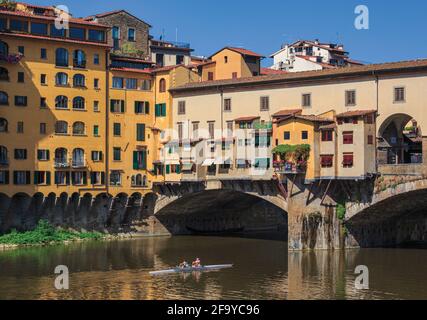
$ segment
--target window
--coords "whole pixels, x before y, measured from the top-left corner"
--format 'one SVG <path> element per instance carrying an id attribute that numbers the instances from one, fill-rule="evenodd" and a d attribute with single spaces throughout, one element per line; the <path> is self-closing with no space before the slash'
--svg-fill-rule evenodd
<path id="1" fill-rule="evenodd" d="M 185 115 L 186 111 L 186 102 L 184 101 L 179 101 L 178 104 L 178 115 Z"/>
<path id="2" fill-rule="evenodd" d="M 81 50 L 75 50 L 73 54 L 73 67 L 76 68 L 86 68 L 86 57 L 85 53 Z"/>
<path id="3" fill-rule="evenodd" d="M 270 167 L 270 160 L 269 158 L 265 158 L 263 159 L 256 159 L 255 162 L 255 169 L 262 170 L 268 170 Z"/>
<path id="4" fill-rule="evenodd" d="M 50 185 L 51 177 L 51 173 L 48 171 L 34 171 L 34 184 L 37 185 Z"/>
<path id="5" fill-rule="evenodd" d="M 55 174 L 54 183 L 57 185 L 69 185 L 70 183 L 70 173 L 68 172 L 60 171 L 56 171 Z"/>
<path id="6" fill-rule="evenodd" d="M 329 168 L 333 166 L 333 155 L 322 155 L 320 156 L 321 160 L 321 167 L 324 168 Z"/>
<path id="7" fill-rule="evenodd" d="M 231 112 L 232 108 L 231 103 L 231 99 L 229 98 L 225 99 L 224 100 L 224 112 Z"/>
<path id="8" fill-rule="evenodd" d="M 17 124 L 17 133 L 21 134 L 24 133 L 24 122 L 20 121 L 18 121 Z"/>
<path id="9" fill-rule="evenodd" d="M 271 137 L 267 135 L 262 135 L 256 134 L 255 137 L 255 146 L 256 148 L 261 147 L 261 148 L 270 147 L 271 143 Z"/>
<path id="10" fill-rule="evenodd" d="M 113 160 L 116 161 L 121 161 L 121 148 L 119 147 L 114 147 L 113 150 Z"/>
<path id="11" fill-rule="evenodd" d="M 2 146 L 0 146 L 0 164 L 3 165 L 8 165 L 9 163 L 8 155 L 8 151 L 6 147 Z"/>
<path id="12" fill-rule="evenodd" d="M 105 183 L 105 173 L 103 172 L 92 172 L 91 175 L 91 181 L 92 185 L 104 185 Z"/>
<path id="13" fill-rule="evenodd" d="M 69 36 L 71 39 L 84 40 L 85 40 L 85 29 L 83 28 L 70 27 L 69 30 Z"/>
<path id="14" fill-rule="evenodd" d="M 96 137 L 100 136 L 99 135 L 99 127 L 98 125 L 94 125 L 93 128 L 93 135 Z"/>
<path id="15" fill-rule="evenodd" d="M 238 73 L 237 72 L 233 72 L 232 75 L 232 79 L 237 79 L 238 77 Z"/>
<path id="16" fill-rule="evenodd" d="M 311 94 L 303 94 L 302 97 L 302 107 L 311 107 Z"/>
<path id="17" fill-rule="evenodd" d="M 176 65 L 179 65 L 184 64 L 184 56 L 182 55 L 176 55 Z"/>
<path id="18" fill-rule="evenodd" d="M 99 89 L 99 79 L 95 78 L 94 81 L 94 87 L 95 89 Z"/>
<path id="19" fill-rule="evenodd" d="M 267 96 L 265 96 L 260 98 L 260 110 L 263 111 L 268 111 L 269 109 L 269 97 Z"/>
<path id="20" fill-rule="evenodd" d="M 75 168 L 80 168 L 85 167 L 85 155 L 84 150 L 80 148 L 77 148 L 73 150 L 72 157 L 72 167 Z"/>
<path id="21" fill-rule="evenodd" d="M 27 158 L 27 149 L 15 149 L 14 152 L 14 158 L 17 160 L 26 160 Z"/>
<path id="22" fill-rule="evenodd" d="M 31 172 L 29 171 L 15 171 L 13 172 L 14 178 L 14 184 L 17 185 L 27 185 L 31 183 L 30 180 Z"/>
<path id="23" fill-rule="evenodd" d="M 159 92 L 166 92 L 166 81 L 163 77 L 161 80 L 160 78 L 159 87 Z"/>
<path id="24" fill-rule="evenodd" d="M 307 140 L 308 138 L 308 131 L 302 131 L 302 132 L 301 136 L 302 140 Z"/>
<path id="25" fill-rule="evenodd" d="M 24 83 L 25 81 L 25 76 L 24 72 L 18 72 L 18 82 L 20 83 Z"/>
<path id="26" fill-rule="evenodd" d="M 55 100 L 55 108 L 58 109 L 68 109 L 68 98 L 65 96 L 57 96 Z"/>
<path id="27" fill-rule="evenodd" d="M 86 109 L 85 108 L 85 99 L 82 97 L 75 97 L 73 100 L 73 109 L 82 110 Z"/>
<path id="28" fill-rule="evenodd" d="M 366 124 L 373 124 L 374 122 L 374 115 L 372 114 L 370 114 L 365 117 Z"/>
<path id="29" fill-rule="evenodd" d="M 94 101 L 93 104 L 93 110 L 94 112 L 98 112 L 100 111 L 99 108 L 99 101 Z"/>
<path id="30" fill-rule="evenodd" d="M 48 33 L 48 25 L 43 23 L 38 23 L 32 22 L 31 25 L 31 34 L 38 35 L 47 35 Z"/>
<path id="31" fill-rule="evenodd" d="M 151 90 L 151 80 L 142 80 L 142 84 L 141 89 L 142 90 L 148 91 Z"/>
<path id="32" fill-rule="evenodd" d="M 45 97 L 41 97 L 40 100 L 40 108 L 47 108 L 47 104 L 46 99 Z"/>
<path id="33" fill-rule="evenodd" d="M 156 56 L 156 63 L 157 67 L 163 67 L 164 65 L 164 54 L 157 53 Z"/>
<path id="34" fill-rule="evenodd" d="M 37 152 L 37 159 L 40 161 L 48 161 L 50 158 L 50 154 L 49 150 L 40 150 L 40 148 Z"/>
<path id="35" fill-rule="evenodd" d="M 23 20 L 19 20 L 11 19 L 10 22 L 10 30 L 14 31 L 23 32 L 28 32 L 28 22 Z"/>
<path id="36" fill-rule="evenodd" d="M 120 186 L 121 184 L 121 173 L 118 171 L 112 171 L 110 174 L 110 185 L 115 186 Z"/>
<path id="37" fill-rule="evenodd" d="M 119 123 L 114 123 L 113 126 L 113 135 L 116 136 L 121 136 L 121 124 Z"/>
<path id="38" fill-rule="evenodd" d="M 18 52 L 22 55 L 26 54 L 25 53 L 25 47 L 23 46 L 18 46 Z"/>
<path id="39" fill-rule="evenodd" d="M 215 122 L 208 122 L 209 139 L 214 139 L 215 137 Z"/>
<path id="40" fill-rule="evenodd" d="M 208 81 L 213 81 L 214 79 L 214 73 L 212 72 L 208 72 Z"/>
<path id="41" fill-rule="evenodd" d="M 68 167 L 68 153 L 67 149 L 63 148 L 59 148 L 55 150 L 55 157 L 54 162 L 55 160 L 55 167 L 59 167 L 61 168 Z"/>
<path id="42" fill-rule="evenodd" d="M 290 131 L 285 131 L 284 134 L 284 140 L 290 140 L 291 136 Z"/>
<path id="43" fill-rule="evenodd" d="M 3 31 L 7 29 L 7 19 L 5 18 L 0 18 L 0 31 Z"/>
<path id="44" fill-rule="evenodd" d="M 368 140 L 367 138 L 368 142 L 368 145 L 373 145 L 374 144 L 374 140 L 373 135 L 368 135 Z"/>
<path id="45" fill-rule="evenodd" d="M 47 85 L 47 78 L 46 74 L 41 74 L 40 77 L 40 83 L 43 85 Z"/>
<path id="46" fill-rule="evenodd" d="M 112 29 L 113 47 L 114 50 L 116 50 L 120 49 L 120 43 L 119 45 L 120 39 L 120 28 L 116 26 L 115 25 Z"/>
<path id="47" fill-rule="evenodd" d="M 192 124 L 193 132 L 192 130 L 193 134 L 193 136 L 192 134 L 194 140 L 198 139 L 199 135 L 198 133 L 199 127 L 199 122 L 193 122 Z"/>
<path id="48" fill-rule="evenodd" d="M 39 128 L 40 134 L 44 134 L 42 135 L 46 134 L 47 130 L 46 127 L 46 123 L 40 123 L 40 127 Z"/>
<path id="49" fill-rule="evenodd" d="M 75 122 L 73 125 L 73 135 L 85 135 L 85 124 L 82 122 Z"/>
<path id="50" fill-rule="evenodd" d="M 229 138 L 233 137 L 234 126 L 234 122 L 232 121 L 227 121 L 227 137 Z"/>
<path id="51" fill-rule="evenodd" d="M 329 141 L 333 141 L 333 130 L 323 130 L 322 133 L 322 141 L 326 142 Z"/>
<path id="52" fill-rule="evenodd" d="M 405 96 L 405 88 L 403 87 L 398 87 L 394 89 L 394 102 L 405 102 L 406 97 Z"/>
<path id="53" fill-rule="evenodd" d="M 162 104 L 156 104 L 155 109 L 155 116 L 158 117 L 166 117 L 166 104 L 164 103 Z"/>
<path id="54" fill-rule="evenodd" d="M 55 124 L 55 134 L 67 134 L 68 132 L 68 123 L 65 121 L 57 121 Z"/>
<path id="55" fill-rule="evenodd" d="M 133 169 L 136 170 L 146 170 L 147 168 L 147 151 L 145 150 L 141 150 L 143 151 L 134 151 L 133 156 Z"/>
<path id="56" fill-rule="evenodd" d="M 15 96 L 15 105 L 18 106 L 27 106 L 27 97 L 25 96 Z"/>
<path id="57" fill-rule="evenodd" d="M 55 82 L 57 86 L 67 86 L 68 84 L 68 75 L 66 73 L 60 72 L 61 73 L 57 73 L 55 77 Z"/>
<path id="58" fill-rule="evenodd" d="M 99 65 L 100 63 L 100 58 L 99 54 L 94 54 L 94 57 L 93 62 L 95 65 Z"/>
<path id="59" fill-rule="evenodd" d="M 345 105 L 348 106 L 355 106 L 356 104 L 356 91 L 354 90 L 350 90 L 345 92 Z"/>
<path id="60" fill-rule="evenodd" d="M 228 62 L 228 56 L 224 56 L 224 63 L 227 64 Z"/>
<path id="61" fill-rule="evenodd" d="M 9 171 L 0 171 L 0 185 L 5 185 L 9 184 Z"/>
<path id="62" fill-rule="evenodd" d="M 150 112 L 149 107 L 149 102 L 147 101 L 135 101 L 135 114 L 147 114 L 147 116 Z"/>
<path id="63" fill-rule="evenodd" d="M 353 132 L 343 132 L 343 144 L 353 144 Z"/>
<path id="64" fill-rule="evenodd" d="M 7 105 L 9 104 L 8 100 L 8 96 L 7 93 L 0 91 L 0 105 Z"/>
<path id="65" fill-rule="evenodd" d="M 56 66 L 61 67 L 68 67 L 68 61 L 69 59 L 67 50 L 63 48 L 58 48 L 56 51 L 55 55 L 56 59 L 55 64 L 56 62 Z"/>
<path id="66" fill-rule="evenodd" d="M 0 40 L 0 54 L 7 56 L 9 53 L 9 49 L 8 44 Z"/>
<path id="67" fill-rule="evenodd" d="M 147 177 L 144 175 L 138 174 L 133 176 L 132 177 L 132 186 L 137 187 L 147 187 L 148 185 L 147 181 Z"/>
<path id="68" fill-rule="evenodd" d="M 113 88 L 117 88 L 120 89 L 124 88 L 124 78 L 120 77 L 113 77 L 112 86 Z"/>
<path id="69" fill-rule="evenodd" d="M 76 87 L 85 87 L 85 76 L 81 74 L 75 74 L 73 78 L 73 86 Z"/>
<path id="70" fill-rule="evenodd" d="M 8 132 L 8 121 L 6 119 L 2 118 L 0 118 L 0 132 L 4 132 L 2 133 Z"/>
<path id="71" fill-rule="evenodd" d="M 126 78 L 126 89 L 132 90 L 136 90 L 137 88 L 137 79 L 132 78 L 128 78 L 127 80 Z"/>
<path id="72" fill-rule="evenodd" d="M 102 151 L 92 151 L 91 157 L 92 161 L 97 162 L 99 162 L 103 160 L 103 155 Z"/>
<path id="73" fill-rule="evenodd" d="M 44 60 L 47 59 L 47 52 L 46 48 L 41 48 L 40 58 Z"/>
<path id="74" fill-rule="evenodd" d="M 178 126 L 178 140 L 181 142 L 183 139 L 183 123 L 179 123 L 177 124 Z"/>
<path id="75" fill-rule="evenodd" d="M 136 131 L 136 140 L 139 141 L 145 141 L 145 124 L 137 124 Z"/>
<path id="76" fill-rule="evenodd" d="M 344 153 L 343 156 L 343 165 L 346 169 L 347 168 L 353 167 L 354 163 L 354 157 L 353 153 Z"/>
<path id="77" fill-rule="evenodd" d="M 0 67 L 0 81 L 8 81 L 10 80 L 9 76 L 9 72 L 6 68 Z"/>
<path id="78" fill-rule="evenodd" d="M 105 32 L 100 30 L 97 30 L 89 29 L 88 33 L 88 37 L 90 41 L 101 42 L 105 42 Z"/>
<path id="79" fill-rule="evenodd" d="M 128 31 L 128 41 L 134 42 L 135 40 L 135 29 L 131 28 L 129 28 Z"/>
<path id="80" fill-rule="evenodd" d="M 76 171 L 75 172 L 71 172 L 71 176 L 72 184 L 75 185 L 86 185 L 87 183 L 87 174 L 86 172 Z"/>
<path id="81" fill-rule="evenodd" d="M 113 98 L 110 102 L 110 111 L 113 113 L 124 113 L 125 111 L 125 104 L 124 100 L 115 100 Z"/>
<path id="82" fill-rule="evenodd" d="M 64 29 L 60 29 L 56 28 L 55 24 L 51 24 L 50 27 L 50 36 L 53 37 L 65 37 L 65 27 Z"/>

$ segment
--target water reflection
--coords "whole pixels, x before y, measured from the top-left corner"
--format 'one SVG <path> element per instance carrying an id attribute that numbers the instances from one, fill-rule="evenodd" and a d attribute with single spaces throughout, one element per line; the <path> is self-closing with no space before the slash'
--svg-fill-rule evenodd
<path id="1" fill-rule="evenodd" d="M 427 299 L 427 282 L 424 273 L 427 262 L 427 250 L 397 249 L 355 250 L 344 252 L 288 253 L 286 242 L 255 239 L 202 237 L 174 237 L 108 242 L 94 242 L 42 248 L 32 248 L 0 252 L 0 299 L 129 299 L 134 300 L 167 299 L 385 299 Z M 150 277 L 149 271 L 167 269 L 183 260 L 191 261 L 199 256 L 204 264 L 216 264 L 233 263 L 235 268 L 205 273 L 179 274 L 161 277 Z M 361 292 L 354 289 L 354 270 L 357 265 L 369 266 L 371 290 Z M 58 291 L 54 289 L 54 268 L 58 265 L 67 265 L 70 270 L 70 291 Z"/>

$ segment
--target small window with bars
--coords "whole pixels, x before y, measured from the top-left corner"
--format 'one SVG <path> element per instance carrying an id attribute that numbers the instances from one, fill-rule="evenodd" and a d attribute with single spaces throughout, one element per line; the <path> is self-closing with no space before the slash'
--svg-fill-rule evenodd
<path id="1" fill-rule="evenodd" d="M 405 89 L 404 87 L 396 87 L 394 90 L 394 102 L 405 102 L 406 98 L 406 94 Z"/>
<path id="2" fill-rule="evenodd" d="M 224 112 L 230 112 L 232 111 L 231 100 L 230 98 L 226 98 L 228 99 L 224 99 Z"/>
<path id="3" fill-rule="evenodd" d="M 311 94 L 303 94 L 302 97 L 302 107 L 311 107 Z"/>
<path id="4" fill-rule="evenodd" d="M 185 115 L 186 111 L 186 102 L 184 101 L 179 101 L 178 104 L 178 115 Z"/>
<path id="5" fill-rule="evenodd" d="M 356 91 L 354 90 L 347 90 L 345 94 L 345 105 L 348 106 L 355 106 L 356 104 Z"/>
<path id="6" fill-rule="evenodd" d="M 264 96 L 260 98 L 260 110 L 263 111 L 268 111 L 269 109 L 269 98 L 268 96 Z"/>

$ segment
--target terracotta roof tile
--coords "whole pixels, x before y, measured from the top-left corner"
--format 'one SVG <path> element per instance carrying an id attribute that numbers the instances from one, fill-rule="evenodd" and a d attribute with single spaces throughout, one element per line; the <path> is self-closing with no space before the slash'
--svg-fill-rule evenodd
<path id="1" fill-rule="evenodd" d="M 302 109 L 284 109 L 286 110 L 282 110 L 272 115 L 273 117 L 274 118 L 287 116 L 296 114 L 300 114 L 302 113 Z"/>
<path id="2" fill-rule="evenodd" d="M 261 68 L 261 75 L 265 75 L 278 74 L 284 74 L 288 72 L 282 70 L 278 70 L 267 68 Z"/>
<path id="3" fill-rule="evenodd" d="M 353 110 L 355 111 L 350 111 L 336 115 L 337 118 L 343 118 L 360 116 L 369 115 L 378 112 L 375 110 Z"/>
<path id="4" fill-rule="evenodd" d="M 228 47 L 225 47 L 211 55 L 209 58 L 211 58 L 220 52 L 227 49 L 241 54 L 244 55 L 256 57 L 260 58 L 264 58 L 264 56 L 247 49 L 234 47 L 226 46 Z"/>
<path id="5" fill-rule="evenodd" d="M 261 116 L 247 116 L 245 117 L 241 117 L 234 120 L 236 122 L 246 122 L 253 121 L 261 118 L 259 117 Z"/>
<path id="6" fill-rule="evenodd" d="M 277 119 L 278 124 L 279 123 L 290 119 L 299 119 L 308 121 L 313 122 L 325 122 L 327 123 L 334 122 L 334 120 L 318 116 L 314 115 L 304 115 L 293 114 Z"/>

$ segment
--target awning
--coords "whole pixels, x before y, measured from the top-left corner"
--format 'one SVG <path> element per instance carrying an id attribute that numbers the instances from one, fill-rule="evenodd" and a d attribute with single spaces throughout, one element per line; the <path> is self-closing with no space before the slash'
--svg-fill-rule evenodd
<path id="1" fill-rule="evenodd" d="M 204 160 L 204 161 L 202 165 L 204 167 L 208 167 L 213 165 L 215 161 L 215 159 L 208 159 Z"/>
<path id="2" fill-rule="evenodd" d="M 180 165 L 180 161 L 178 160 L 166 160 L 165 163 L 167 165 Z"/>
<path id="3" fill-rule="evenodd" d="M 251 160 L 243 159 L 237 159 L 236 161 L 237 165 L 243 165 L 250 164 L 251 162 Z"/>
<path id="4" fill-rule="evenodd" d="M 214 163 L 214 164 L 219 165 L 226 164 L 230 164 L 231 162 L 231 158 L 217 158 Z"/>
<path id="5" fill-rule="evenodd" d="M 193 167 L 194 164 L 192 163 L 183 163 L 182 166 L 182 171 L 192 171 Z"/>

